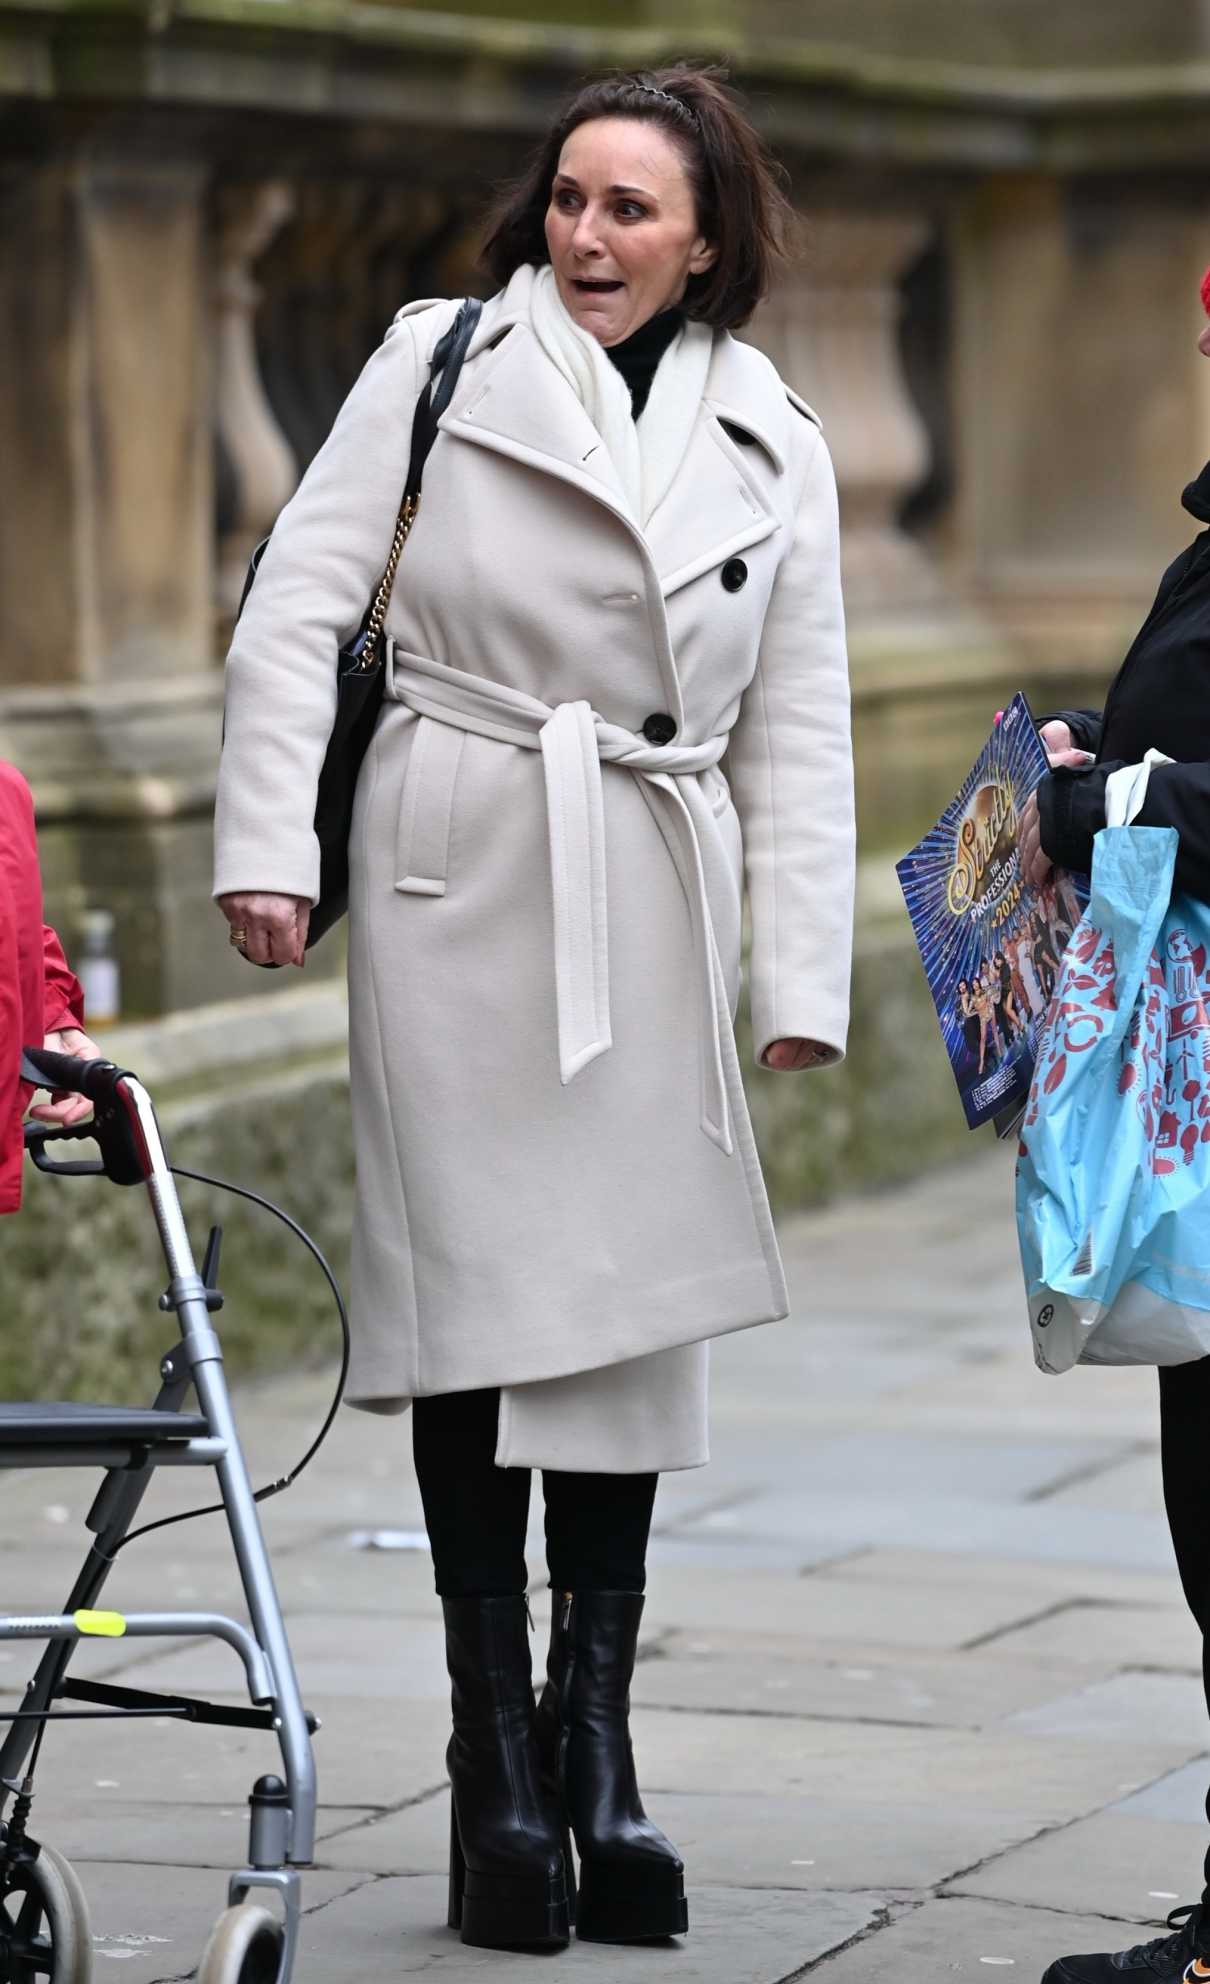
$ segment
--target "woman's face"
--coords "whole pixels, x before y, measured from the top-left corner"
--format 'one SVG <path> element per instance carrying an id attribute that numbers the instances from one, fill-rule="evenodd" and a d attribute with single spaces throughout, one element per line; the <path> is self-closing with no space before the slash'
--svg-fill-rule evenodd
<path id="1" fill-rule="evenodd" d="M 643 120 L 610 116 L 582 123 L 570 134 L 560 154 L 545 223 L 547 245 L 561 300 L 577 324 L 608 348 L 623 341 L 657 313 L 681 300 L 688 278 L 711 267 L 718 253 L 699 232 L 693 193 L 680 149 L 660 127 Z"/>

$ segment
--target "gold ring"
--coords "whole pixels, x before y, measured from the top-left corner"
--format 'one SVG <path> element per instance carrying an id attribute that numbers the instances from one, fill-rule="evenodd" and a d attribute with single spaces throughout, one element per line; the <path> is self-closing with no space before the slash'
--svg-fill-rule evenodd
<path id="1" fill-rule="evenodd" d="M 229 944 L 238 949 L 243 949 L 247 942 L 248 933 L 245 926 L 232 926 L 229 931 Z"/>

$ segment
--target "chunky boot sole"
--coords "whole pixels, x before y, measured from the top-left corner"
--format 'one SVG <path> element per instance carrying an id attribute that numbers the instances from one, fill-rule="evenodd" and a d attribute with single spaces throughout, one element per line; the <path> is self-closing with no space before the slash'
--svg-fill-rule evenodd
<path id="1" fill-rule="evenodd" d="M 660 1940 L 686 1934 L 689 1926 L 683 1872 L 615 1863 L 597 1863 L 581 1858 L 574 1915 L 577 1938 L 584 1941 L 618 1943 Z"/>
<path id="2" fill-rule="evenodd" d="M 451 1809 L 451 1828 L 448 1925 L 460 1931 L 462 1943 L 483 1948 L 566 1947 L 570 1937 L 569 1909 L 563 1872 L 548 1877 L 500 1876 L 481 1874 L 466 1867 L 455 1815 Z"/>

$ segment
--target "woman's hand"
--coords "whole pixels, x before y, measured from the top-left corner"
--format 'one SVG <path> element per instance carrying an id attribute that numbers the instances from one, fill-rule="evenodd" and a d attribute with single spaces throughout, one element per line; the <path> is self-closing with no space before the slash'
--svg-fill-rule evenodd
<path id="1" fill-rule="evenodd" d="M 219 906 L 231 927 L 231 942 L 249 961 L 262 965 L 304 965 L 306 940 L 311 906 L 309 898 L 275 893 L 239 892 L 219 896 Z"/>
<path id="2" fill-rule="evenodd" d="M 772 1042 L 765 1052 L 762 1063 L 769 1069 L 779 1072 L 797 1071 L 819 1066 L 828 1059 L 830 1050 L 824 1044 L 808 1038 L 788 1037 Z"/>
<path id="3" fill-rule="evenodd" d="M 90 1099 L 71 1091 L 52 1091 L 52 1101 L 34 1104 L 28 1113 L 38 1120 L 60 1126 L 71 1125 L 91 1115 L 93 1106 Z M 66 1027 L 46 1033 L 43 1044 L 45 1050 L 88 1060 L 102 1057 L 102 1051 L 80 1028 Z"/>
<path id="4" fill-rule="evenodd" d="M 1027 882 L 1036 888 L 1044 885 L 1053 870 L 1053 863 L 1042 847 L 1039 812 L 1036 794 L 1031 794 L 1022 813 L 1019 835 L 1019 846 L 1022 874 Z M 1082 766 L 1094 762 L 1094 754 L 1076 746 L 1068 722 L 1056 719 L 1044 724 L 1039 731 L 1051 769 Z"/>
<path id="5" fill-rule="evenodd" d="M 1052 720 L 1041 727 L 1039 734 L 1047 753 L 1051 769 L 1081 765 L 1093 762 L 1093 754 L 1076 746 L 1070 727 L 1065 720 Z"/>

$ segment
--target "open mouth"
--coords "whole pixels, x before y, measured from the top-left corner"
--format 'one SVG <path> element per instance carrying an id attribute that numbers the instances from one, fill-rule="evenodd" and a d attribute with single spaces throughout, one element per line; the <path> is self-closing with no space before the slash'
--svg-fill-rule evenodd
<path id="1" fill-rule="evenodd" d="M 624 286 L 622 282 L 613 280 L 573 278 L 573 286 L 577 292 L 585 296 L 614 294 L 620 291 Z"/>

